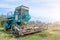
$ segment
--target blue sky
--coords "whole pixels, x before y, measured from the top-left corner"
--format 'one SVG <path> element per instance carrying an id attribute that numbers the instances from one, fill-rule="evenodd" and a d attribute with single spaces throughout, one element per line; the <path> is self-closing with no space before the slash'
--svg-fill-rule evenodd
<path id="1" fill-rule="evenodd" d="M 22 5 L 28 6 L 30 9 L 29 8 L 30 12 L 31 17 L 32 16 L 31 20 L 40 20 L 44 22 L 50 22 L 59 21 L 60 23 L 60 0 L 1 0 L 0 3 L 0 16 L 3 12 L 4 15 L 8 13 L 6 12 L 12 11 L 13 12 L 16 7 Z"/>

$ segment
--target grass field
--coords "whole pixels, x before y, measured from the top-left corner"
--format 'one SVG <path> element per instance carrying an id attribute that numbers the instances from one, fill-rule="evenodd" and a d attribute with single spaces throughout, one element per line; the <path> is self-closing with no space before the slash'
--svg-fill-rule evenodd
<path id="1" fill-rule="evenodd" d="M 11 33 L 4 31 L 4 29 L 1 29 L 2 25 L 1 25 L 1 22 L 3 19 L 0 20 L 0 40 L 60 40 L 60 27 L 57 28 L 57 27 L 49 27 L 48 30 L 37 33 L 34 33 L 34 34 L 29 34 L 29 35 L 27 35 L 17 38 L 14 37 Z M 59 29 L 57 33 L 56 31 L 52 31 L 53 28 L 55 30 Z M 56 35 L 58 33 L 58 35 Z M 52 32 L 50 33 L 50 32 Z M 52 34 L 51 34 L 52 33 Z"/>
<path id="2" fill-rule="evenodd" d="M 55 35 L 48 33 L 50 32 L 45 31 L 37 33 L 27 35 L 17 38 L 13 37 L 13 35 L 11 33 L 7 32 L 2 29 L 0 29 L 0 40 L 60 40 L 60 36 L 59 35 Z"/>

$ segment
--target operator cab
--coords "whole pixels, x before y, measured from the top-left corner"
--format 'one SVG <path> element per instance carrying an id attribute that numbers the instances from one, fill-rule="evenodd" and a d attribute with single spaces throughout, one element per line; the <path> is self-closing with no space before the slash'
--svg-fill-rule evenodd
<path id="1" fill-rule="evenodd" d="M 31 17 L 30 18 L 29 11 L 29 7 L 27 7 L 22 5 L 18 7 L 16 7 L 14 15 L 15 15 L 15 20 L 18 20 L 20 22 L 28 21 Z"/>
<path id="2" fill-rule="evenodd" d="M 17 13 L 20 14 L 22 16 L 29 14 L 29 8 L 25 6 L 22 5 L 18 7 L 15 9 L 19 12 Z"/>

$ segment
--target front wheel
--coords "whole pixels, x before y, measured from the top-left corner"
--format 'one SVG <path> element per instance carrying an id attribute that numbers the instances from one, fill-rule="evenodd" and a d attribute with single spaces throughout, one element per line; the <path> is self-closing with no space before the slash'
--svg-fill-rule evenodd
<path id="1" fill-rule="evenodd" d="M 19 32 L 16 26 L 13 26 L 12 29 L 12 33 L 15 37 L 19 37 Z"/>

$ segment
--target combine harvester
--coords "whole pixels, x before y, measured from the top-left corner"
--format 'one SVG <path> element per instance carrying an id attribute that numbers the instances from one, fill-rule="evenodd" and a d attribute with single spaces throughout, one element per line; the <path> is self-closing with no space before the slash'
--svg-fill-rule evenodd
<path id="1" fill-rule="evenodd" d="M 29 27 L 29 25 L 27 25 L 27 24 L 31 17 L 29 14 L 29 8 L 25 6 L 21 5 L 23 6 L 16 7 L 15 12 L 14 10 L 14 15 L 12 16 L 7 16 L 6 18 L 2 23 L 2 24 L 7 32 L 8 30 L 12 32 L 13 35 L 18 36 L 22 36 L 23 35 L 32 33 L 41 31 L 42 30 L 38 27 Z"/>

